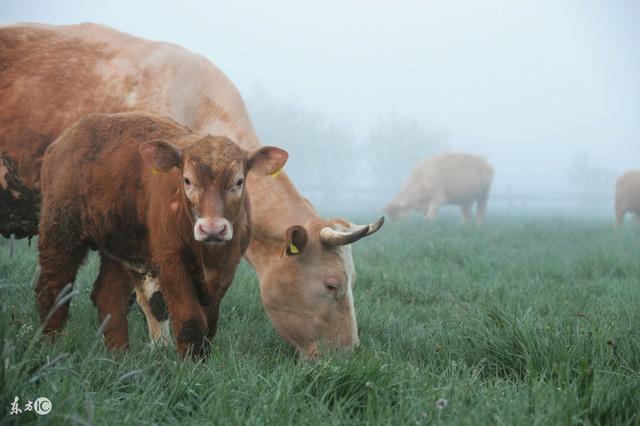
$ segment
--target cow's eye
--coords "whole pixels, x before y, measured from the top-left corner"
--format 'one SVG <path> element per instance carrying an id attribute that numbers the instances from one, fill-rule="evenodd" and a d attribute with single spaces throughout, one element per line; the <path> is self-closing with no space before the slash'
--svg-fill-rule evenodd
<path id="1" fill-rule="evenodd" d="M 325 283 L 325 287 L 328 291 L 332 292 L 336 292 L 337 290 L 337 284 L 329 283 Z"/>
<path id="2" fill-rule="evenodd" d="M 241 187 L 244 183 L 244 178 L 240 178 L 236 183 L 237 188 L 238 187 Z"/>
<path id="3" fill-rule="evenodd" d="M 185 177 L 182 179 L 184 179 L 184 183 L 187 185 L 191 185 L 191 182 L 189 178 Z"/>

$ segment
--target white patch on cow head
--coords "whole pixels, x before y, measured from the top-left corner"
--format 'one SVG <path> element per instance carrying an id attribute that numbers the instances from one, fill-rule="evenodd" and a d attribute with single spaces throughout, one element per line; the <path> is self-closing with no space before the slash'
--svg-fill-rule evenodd
<path id="1" fill-rule="evenodd" d="M 229 241 L 233 238 L 233 225 L 225 218 L 198 218 L 195 223 L 194 228 L 194 237 L 196 241 L 217 244 Z"/>

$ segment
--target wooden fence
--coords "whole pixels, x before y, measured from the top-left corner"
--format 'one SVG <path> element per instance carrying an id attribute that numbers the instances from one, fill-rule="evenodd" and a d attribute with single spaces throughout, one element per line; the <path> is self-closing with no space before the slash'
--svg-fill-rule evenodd
<path id="1" fill-rule="evenodd" d="M 489 203 L 489 213 L 496 212 L 503 214 L 537 214 L 552 215 L 557 214 L 599 216 L 612 216 L 614 207 L 614 194 L 604 192 L 576 192 L 566 191 L 544 192 L 526 192 L 504 191 L 491 193 Z M 321 211 L 350 213 L 381 210 L 384 205 L 396 195 L 392 191 L 378 190 L 367 188 L 309 188 L 301 187 L 300 191 L 305 196 Z M 451 206 L 443 209 L 450 210 Z"/>

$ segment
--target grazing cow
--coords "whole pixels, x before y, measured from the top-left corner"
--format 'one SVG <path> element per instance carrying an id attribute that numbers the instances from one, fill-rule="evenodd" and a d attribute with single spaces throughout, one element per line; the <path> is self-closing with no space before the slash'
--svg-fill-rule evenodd
<path id="1" fill-rule="evenodd" d="M 0 27 L 0 234 L 28 237 L 36 234 L 40 204 L 40 165 L 45 148 L 67 127 L 89 112 L 106 112 L 145 111 L 169 117 L 201 134 L 224 135 L 249 151 L 260 146 L 237 89 L 220 70 L 203 57 L 178 46 L 141 39 L 95 24 L 64 26 L 29 24 Z M 320 341 L 335 346 L 351 347 L 359 343 L 352 293 L 355 276 L 350 244 L 378 230 L 382 223 L 358 226 L 343 220 L 325 220 L 314 209 L 298 192 L 284 172 L 266 180 L 250 174 L 246 189 L 252 202 L 253 237 L 245 256 L 257 272 L 263 304 L 276 330 L 305 354 L 313 353 Z M 148 278 L 143 286 L 152 288 L 137 294 L 139 300 L 152 293 L 158 281 Z M 149 326 L 156 331 L 163 327 Z"/>
<path id="2" fill-rule="evenodd" d="M 130 296 L 136 280 L 129 268 L 133 265 L 158 276 L 162 296 L 167 305 L 179 351 L 185 355 L 190 347 L 194 356 L 202 355 L 206 338 L 211 339 L 216 331 L 220 302 L 232 281 L 239 261 L 250 241 L 250 225 L 249 200 L 243 187 L 249 170 L 259 177 L 281 170 L 287 158 L 286 151 L 272 147 L 260 147 L 249 154 L 225 137 L 200 136 L 168 118 L 139 113 L 91 114 L 66 130 L 44 153 L 42 169 L 42 208 L 39 225 L 40 277 L 36 288 L 38 308 L 46 332 L 58 332 L 67 320 L 69 302 L 51 313 L 56 299 L 64 286 L 75 279 L 75 275 L 89 248 L 98 249 L 101 254 L 100 271 L 91 296 L 102 322 L 109 318 L 104 333 L 109 348 L 124 348 L 128 343 L 127 315 Z M 151 303 L 165 305 L 151 297 Z"/>
<path id="3" fill-rule="evenodd" d="M 488 197 L 494 173 L 492 166 L 482 157 L 461 153 L 449 153 L 432 156 L 426 159 L 414 169 L 408 180 L 392 202 L 385 206 L 384 211 L 391 217 L 399 218 L 413 211 L 423 212 L 430 221 L 436 218 L 440 207 L 445 204 L 455 204 L 461 207 L 464 222 L 468 223 L 471 219 L 471 209 L 473 204 L 477 202 L 477 226 L 482 225 L 485 216 Z"/>
<path id="4" fill-rule="evenodd" d="M 616 225 L 620 227 L 623 223 L 626 212 L 634 213 L 636 223 L 640 223 L 640 170 L 631 170 L 626 172 L 618 178 L 616 185 L 615 203 L 616 219 Z"/>

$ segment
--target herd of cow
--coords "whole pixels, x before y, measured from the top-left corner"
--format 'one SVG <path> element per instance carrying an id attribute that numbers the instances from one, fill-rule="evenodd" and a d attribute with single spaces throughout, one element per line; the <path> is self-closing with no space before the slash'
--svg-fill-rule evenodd
<path id="1" fill-rule="evenodd" d="M 31 24 L 0 27 L 0 234 L 22 238 L 38 235 L 40 273 L 36 288 L 37 308 L 46 334 L 60 332 L 68 317 L 69 300 L 59 300 L 64 288 L 72 282 L 89 249 L 100 251 L 100 269 L 91 297 L 99 313 L 107 345 L 114 350 L 128 346 L 127 313 L 132 292 L 144 312 L 152 341 L 158 345 L 172 342 L 170 324 L 178 351 L 201 357 L 216 331 L 220 302 L 232 281 L 242 255 L 257 272 L 263 305 L 276 330 L 305 356 L 317 355 L 320 344 L 350 348 L 359 343 L 352 291 L 356 274 L 349 245 L 380 230 L 384 220 L 359 226 L 342 219 L 322 219 L 281 170 L 289 156 L 281 148 L 260 146 L 238 91 L 222 72 L 203 57 L 175 45 L 149 41 L 94 24 L 55 26 Z M 484 158 L 465 154 L 445 154 L 424 160 L 385 211 L 391 217 L 400 217 L 415 209 L 433 220 L 442 204 L 459 204 L 466 222 L 471 219 L 471 206 L 477 202 L 477 224 L 482 224 L 494 171 Z M 629 210 L 640 216 L 640 172 L 628 172 L 618 182 L 616 205 L 618 223 Z"/>
<path id="2" fill-rule="evenodd" d="M 488 196 L 493 176 L 493 169 L 483 157 L 466 154 L 442 154 L 429 157 L 418 165 L 393 201 L 384 208 L 385 213 L 392 218 L 406 215 L 413 211 L 425 214 L 428 220 L 435 219 L 439 208 L 444 204 L 452 204 L 461 206 L 464 222 L 468 223 L 471 218 L 471 206 L 477 202 L 477 225 L 481 226 L 485 216 Z M 623 224 L 626 213 L 634 213 L 636 222 L 640 224 L 640 170 L 629 170 L 618 178 L 615 190 L 615 222 L 618 227 Z"/>

